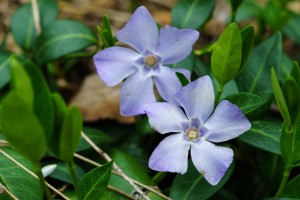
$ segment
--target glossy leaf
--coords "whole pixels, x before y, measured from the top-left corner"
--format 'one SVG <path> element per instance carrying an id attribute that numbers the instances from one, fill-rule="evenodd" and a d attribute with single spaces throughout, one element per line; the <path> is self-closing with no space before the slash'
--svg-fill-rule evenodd
<path id="1" fill-rule="evenodd" d="M 240 32 L 242 39 L 242 58 L 240 68 L 238 73 L 239 75 L 244 68 L 247 62 L 251 52 L 253 44 L 254 38 L 254 27 L 252 26 L 248 26 L 246 27 L 240 31 Z"/>
<path id="2" fill-rule="evenodd" d="M 32 161 L 39 161 L 43 156 L 46 150 L 46 142 L 44 129 L 30 107 L 23 99 L 18 93 L 12 92 L 5 99 L 3 103 L 1 114 L 1 125 L 3 134 L 5 139 L 20 153 Z"/>
<path id="3" fill-rule="evenodd" d="M 280 68 L 279 74 L 278 78 L 281 83 L 283 83 L 286 78 L 287 77 L 289 76 L 292 70 L 293 64 L 292 60 L 283 52 L 282 54 Z"/>
<path id="4" fill-rule="evenodd" d="M 299 188 L 300 182 L 300 175 L 298 175 L 290 181 L 286 186 L 284 190 L 281 195 L 281 196 L 286 197 L 298 199 L 300 199 L 300 192 Z"/>
<path id="5" fill-rule="evenodd" d="M 287 105 L 286 101 L 283 94 L 279 84 L 279 82 L 277 78 L 275 70 L 272 68 L 271 72 L 272 84 L 273 89 L 275 98 L 276 100 L 277 105 L 284 119 L 286 124 L 290 127 L 291 125 L 291 119 Z"/>
<path id="6" fill-rule="evenodd" d="M 43 189 L 40 184 L 39 180 L 35 178 L 31 175 L 22 169 L 13 162 L 6 157 L 0 153 L 0 182 L 6 186 L 8 190 L 12 193 L 19 199 L 43 199 Z M 34 170 L 31 163 L 24 157 L 14 151 L 10 148 L 3 148 L 2 146 L 1 150 L 2 150 L 9 155 L 26 167 L 33 172 Z M 0 194 L 0 199 L 2 199 L 4 193 Z"/>
<path id="7" fill-rule="evenodd" d="M 10 80 L 10 67 L 9 69 L 11 58 L 12 60 L 12 55 L 7 53 L 0 53 L 0 89 L 4 87 Z"/>
<path id="8" fill-rule="evenodd" d="M 299 89 L 296 81 L 293 77 L 289 76 L 290 77 L 287 77 L 283 84 L 282 89 L 283 95 L 286 102 L 287 107 L 291 118 L 291 123 L 293 123 L 298 115 L 297 110 L 300 105 L 299 100 L 300 102 L 300 93 L 298 93 Z M 299 85 L 300 87 L 300 82 Z"/>
<path id="9" fill-rule="evenodd" d="M 94 33 L 90 29 L 90 28 L 80 22 L 68 20 L 59 20 L 50 24 L 42 33 L 37 40 L 37 47 L 35 53 L 35 57 L 39 63 L 43 63 L 60 58 L 69 54 L 80 50 L 88 46 L 97 45 L 97 40 Z"/>
<path id="10" fill-rule="evenodd" d="M 219 38 L 214 48 L 211 59 L 212 70 L 214 77 L 218 80 L 219 84 L 224 85 L 231 80 L 235 78 L 239 71 L 241 63 L 242 57 L 242 39 L 237 25 L 233 23 L 228 26 L 222 33 Z"/>
<path id="11" fill-rule="evenodd" d="M 231 175 L 233 171 L 234 167 L 234 164 L 231 164 L 231 165 L 222 179 L 219 183 L 215 186 L 210 185 L 204 178 L 196 169 L 190 161 L 189 164 L 188 170 L 185 174 L 181 175 L 181 174 L 176 175 L 175 179 L 172 185 L 170 193 L 170 197 L 175 200 L 187 200 L 202 199 L 206 199 L 213 195 L 216 192 L 225 184 Z"/>
<path id="12" fill-rule="evenodd" d="M 103 166 L 98 167 L 89 172 L 81 179 L 80 184 L 80 192 L 83 200 L 88 200 L 101 199 L 101 198 L 106 190 L 110 178 L 113 162 L 110 162 Z"/>
<path id="13" fill-rule="evenodd" d="M 199 29 L 208 19 L 211 15 L 214 7 L 215 5 L 215 0 L 180 0 L 175 6 L 172 10 L 172 25 L 179 28 L 184 28 Z"/>
<path id="14" fill-rule="evenodd" d="M 255 121 L 251 122 L 251 128 L 246 132 L 238 137 L 240 140 L 258 148 L 280 155 L 280 153 L 281 155 L 279 142 L 280 138 L 280 132 L 281 124 L 280 122 L 268 121 Z"/>
<path id="15" fill-rule="evenodd" d="M 34 28 L 34 23 L 31 3 L 27 3 L 27 4 L 22 5 L 14 14 L 11 18 L 11 27 L 12 33 L 18 45 L 24 49 L 25 50 L 32 50 L 32 49 L 35 44 L 37 36 L 35 26 Z M 42 29 L 45 28 L 56 19 L 58 11 L 57 5 L 57 1 L 55 0 L 39 0 L 38 3 L 39 9 L 40 21 Z"/>
<path id="16" fill-rule="evenodd" d="M 70 161 L 73 159 L 73 155 L 75 152 L 80 138 L 82 127 L 82 119 L 81 114 L 78 108 L 74 106 L 73 106 L 68 109 L 68 110 L 65 117 L 60 134 L 59 147 L 59 158 L 65 161 Z"/>
<path id="17" fill-rule="evenodd" d="M 281 35 L 279 32 L 265 41 L 255 48 L 253 50 L 244 69 L 238 78 L 238 85 L 241 92 L 253 93 L 265 98 L 269 99 L 273 96 L 272 88 L 270 82 L 271 82 L 270 71 L 273 66 L 279 72 L 280 60 L 282 52 Z"/>
<path id="18" fill-rule="evenodd" d="M 261 106 L 267 102 L 267 100 L 266 99 L 253 94 L 247 93 L 239 93 L 229 96 L 225 97 L 225 99 L 238 106 L 242 111 L 245 114 L 251 113 L 253 111 L 257 109 Z"/>

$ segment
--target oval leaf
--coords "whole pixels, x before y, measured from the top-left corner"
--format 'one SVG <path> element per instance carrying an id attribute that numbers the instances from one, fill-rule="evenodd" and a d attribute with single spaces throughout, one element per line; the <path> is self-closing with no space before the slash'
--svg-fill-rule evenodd
<path id="1" fill-rule="evenodd" d="M 231 175 L 233 171 L 234 167 L 234 163 L 230 166 L 226 173 L 220 182 L 215 186 L 210 185 L 204 178 L 196 169 L 190 161 L 189 163 L 188 172 L 183 175 L 178 174 L 176 176 L 170 191 L 170 197 L 175 200 L 187 200 L 202 199 L 206 199 L 213 195 L 216 192 L 225 184 Z"/>
<path id="2" fill-rule="evenodd" d="M 211 56 L 212 71 L 215 78 L 216 78 L 220 85 L 224 85 L 231 80 L 236 77 L 239 71 L 241 63 L 242 57 L 242 39 L 237 25 L 233 23 L 228 26 L 222 33 L 219 38 L 213 50 L 212 57 Z"/>
<path id="3" fill-rule="evenodd" d="M 44 63 L 49 61 L 54 60 L 66 55 L 80 50 L 86 47 L 97 44 L 97 40 L 94 33 L 85 25 L 81 23 L 76 21 L 66 20 L 59 20 L 54 22 L 47 27 L 37 39 L 37 47 L 35 53 L 35 57 L 39 63 Z"/>
<path id="4" fill-rule="evenodd" d="M 32 110 L 26 103 L 21 96 L 13 92 L 8 95 L 4 100 L 1 112 L 1 125 L 3 134 L 5 139 L 20 153 L 28 158 L 33 161 L 39 161 L 43 156 L 45 152 L 46 148 L 46 143 L 44 130 L 37 118 L 34 114 Z"/>
<path id="5" fill-rule="evenodd" d="M 212 12 L 215 5 L 215 0 L 180 0 L 175 6 L 172 11 L 172 25 L 176 27 L 183 28 L 199 29 L 207 20 L 211 15 Z"/>
<path id="6" fill-rule="evenodd" d="M 241 109 L 244 114 L 246 114 L 250 113 L 266 103 L 267 101 L 266 99 L 253 94 L 247 93 L 239 93 L 223 98 L 227 100 L 236 105 Z"/>
<path id="7" fill-rule="evenodd" d="M 258 148 L 280 155 L 280 153 L 281 155 L 279 142 L 280 138 L 280 132 L 281 124 L 280 122 L 262 121 L 253 121 L 255 122 L 251 122 L 251 126 L 250 130 L 249 130 L 240 136 L 238 138 L 247 143 Z"/>
<path id="8" fill-rule="evenodd" d="M 80 192 L 83 200 L 88 200 L 101 199 L 101 198 L 106 190 L 110 177 L 113 163 L 112 161 L 103 166 L 98 167 L 89 172 L 81 179 L 80 184 Z"/>
<path id="9" fill-rule="evenodd" d="M 290 181 L 286 186 L 284 190 L 281 195 L 281 196 L 286 197 L 300 199 L 300 192 L 299 188 L 300 182 L 300 175 L 297 176 Z"/>
<path id="10" fill-rule="evenodd" d="M 246 28 L 242 29 L 240 33 L 242 38 L 242 55 L 241 66 L 239 71 L 238 74 L 243 70 L 245 65 L 248 60 L 250 53 L 252 49 L 254 38 L 254 27 L 252 26 L 247 26 Z"/>

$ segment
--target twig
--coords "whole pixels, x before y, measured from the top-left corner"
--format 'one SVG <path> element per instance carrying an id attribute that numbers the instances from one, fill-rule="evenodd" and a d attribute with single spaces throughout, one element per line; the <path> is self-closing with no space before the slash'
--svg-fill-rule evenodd
<path id="1" fill-rule="evenodd" d="M 5 186 L 0 183 L 0 195 L 2 193 L 1 190 L 8 194 L 13 200 L 18 200 L 18 198 L 11 193 Z"/>
<path id="2" fill-rule="evenodd" d="M 150 200 L 138 186 L 126 175 L 118 165 L 114 162 L 113 165 L 114 169 L 127 181 L 128 181 L 129 184 L 146 200 Z M 106 153 L 101 149 L 86 136 L 84 132 L 81 132 L 82 137 L 91 145 L 94 150 L 98 152 L 100 156 L 104 158 L 105 160 L 109 162 L 112 161 L 112 160 L 107 153 Z"/>
<path id="3" fill-rule="evenodd" d="M 120 190 L 110 185 L 108 185 L 108 189 L 109 189 L 118 193 L 124 196 L 129 199 L 134 200 L 135 200 L 135 198 Z"/>
<path id="4" fill-rule="evenodd" d="M 6 157 L 22 169 L 28 173 L 35 178 L 39 180 L 38 176 L 31 171 L 23 165 L 16 160 L 6 153 L 1 149 L 0 148 L 0 152 Z M 52 190 L 58 194 L 66 200 L 71 200 L 63 194 L 51 185 L 49 183 L 45 182 L 48 187 Z"/>
<path id="5" fill-rule="evenodd" d="M 40 23 L 39 10 L 37 0 L 31 0 L 32 6 L 33 18 L 36 31 L 36 32 L 38 36 L 41 32 L 41 27 Z"/>

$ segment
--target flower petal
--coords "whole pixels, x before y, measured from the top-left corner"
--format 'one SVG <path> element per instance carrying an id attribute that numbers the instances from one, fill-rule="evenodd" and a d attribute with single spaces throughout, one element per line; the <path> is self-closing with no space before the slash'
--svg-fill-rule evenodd
<path id="1" fill-rule="evenodd" d="M 156 50 L 158 42 L 159 34 L 157 26 L 155 22 L 147 9 L 143 6 L 141 6 L 134 12 L 130 19 L 127 23 L 117 34 L 117 38 L 122 42 L 131 46 L 136 50 L 141 53 L 142 53 L 147 50 L 150 51 L 154 52 Z"/>
<path id="2" fill-rule="evenodd" d="M 196 143 L 191 146 L 191 153 L 192 161 L 197 169 L 205 178 L 211 185 L 215 185 L 219 183 L 219 182 L 222 178 L 233 160 L 233 152 L 230 148 L 217 146 L 211 143 L 204 140 L 203 139 L 200 143 Z"/>
<path id="3" fill-rule="evenodd" d="M 150 76 L 142 76 L 142 73 L 139 71 L 127 78 L 127 79 L 124 83 L 121 89 L 120 94 L 120 99 L 121 115 L 126 116 L 131 116 L 145 113 L 144 109 L 144 105 L 150 103 L 156 102 L 153 89 L 153 82 Z"/>
<path id="4" fill-rule="evenodd" d="M 154 81 L 158 91 L 160 95 L 164 100 L 174 104 L 178 105 L 178 103 L 175 97 L 176 92 L 181 88 L 182 88 L 182 86 L 176 75 L 176 72 L 180 72 L 184 74 L 188 80 L 189 78 L 190 80 L 190 73 L 188 70 L 182 69 L 172 69 L 168 67 L 162 66 L 159 74 L 155 76 L 154 77 Z"/>
<path id="5" fill-rule="evenodd" d="M 240 109 L 235 105 L 226 100 L 222 100 L 219 104 L 212 115 L 207 121 L 204 125 L 207 129 L 208 130 L 206 139 L 212 142 L 223 142 L 231 139 L 237 137 L 246 131 L 251 127 L 251 125 L 249 121 L 244 115 Z"/>
<path id="6" fill-rule="evenodd" d="M 181 123 L 184 122 L 188 122 L 187 118 L 182 110 L 177 106 L 173 104 L 165 102 L 159 102 L 157 103 L 153 103 L 145 105 L 144 108 L 147 115 L 148 116 L 150 125 L 156 130 L 162 134 L 172 132 L 181 132 Z"/>
<path id="7" fill-rule="evenodd" d="M 106 85 L 111 86 L 113 86 L 119 83 L 125 78 L 132 74 L 133 73 L 138 69 L 135 65 L 135 60 L 137 60 L 140 55 L 134 51 L 130 49 L 121 47 L 111 47 L 101 51 L 94 56 L 94 64 L 96 65 L 97 71 L 102 80 L 104 81 Z"/>
<path id="8" fill-rule="evenodd" d="M 190 146 L 190 144 L 184 140 L 182 134 L 174 134 L 167 137 L 163 140 L 160 143 L 156 148 L 152 154 L 149 161 L 149 167 L 154 170 L 158 171 L 171 172 L 177 172 L 183 174 L 187 171 L 188 161 L 188 154 Z"/>
<path id="9" fill-rule="evenodd" d="M 188 56 L 191 52 L 194 44 L 197 40 L 199 36 L 199 32 L 191 29 L 183 29 L 181 30 L 171 26 L 165 25 L 160 29 L 160 33 L 158 47 L 156 52 L 162 59 L 163 64 L 173 64 L 182 60 Z"/>
<path id="10" fill-rule="evenodd" d="M 214 107 L 214 97 L 215 99 L 214 92 L 212 82 L 209 76 L 204 76 L 190 83 L 189 84 L 178 91 L 175 96 L 178 101 L 184 109 L 189 119 L 198 118 L 199 118 L 202 124 L 206 121 L 213 111 Z"/>

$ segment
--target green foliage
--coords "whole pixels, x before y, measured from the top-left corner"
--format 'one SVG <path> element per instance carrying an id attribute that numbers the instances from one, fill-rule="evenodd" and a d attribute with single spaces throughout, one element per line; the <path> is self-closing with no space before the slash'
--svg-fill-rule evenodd
<path id="1" fill-rule="evenodd" d="M 233 23 L 228 26 L 222 33 L 219 38 L 214 48 L 211 59 L 212 67 L 212 71 L 215 78 L 216 78 L 220 85 L 224 86 L 228 82 L 236 77 L 239 72 L 242 58 L 242 44 L 243 46 L 241 35 L 237 25 Z"/>
<path id="2" fill-rule="evenodd" d="M 300 175 L 297 176 L 290 181 L 285 188 L 281 196 L 284 197 L 299 199 L 300 199 L 300 193 L 299 189 L 300 181 Z"/>
<path id="3" fill-rule="evenodd" d="M 110 23 L 109 22 L 107 14 L 106 16 L 105 14 L 102 20 L 102 26 L 97 26 L 98 33 L 101 39 L 103 44 L 103 48 L 107 48 L 115 45 L 115 40 L 112 34 L 111 27 Z"/>
<path id="4" fill-rule="evenodd" d="M 255 121 L 251 122 L 251 126 L 250 130 L 239 136 L 239 139 L 251 145 L 256 147 L 279 155 L 281 154 L 280 149 L 279 141 L 280 139 L 280 133 L 281 123 L 279 122 L 267 121 L 262 120 L 258 121 Z"/>
<path id="5" fill-rule="evenodd" d="M 46 150 L 46 141 L 44 129 L 38 119 L 34 114 L 31 108 L 23 98 L 17 92 L 12 92 L 4 100 L 1 112 L 1 123 L 2 131 L 6 140 L 20 153 L 28 158 L 34 162 L 39 161 L 43 156 Z"/>
<path id="6" fill-rule="evenodd" d="M 10 68 L 10 62 L 13 56 L 11 54 L 7 53 L 1 53 L 0 51 L 0 89 L 4 87 L 10 80 L 10 71 L 9 66 Z"/>
<path id="7" fill-rule="evenodd" d="M 86 200 L 101 199 L 101 198 L 106 190 L 110 178 L 113 162 L 110 162 L 103 166 L 98 167 L 89 172 L 81 179 L 80 184 L 80 191 L 82 198 L 82 199 Z"/>
<path id="8" fill-rule="evenodd" d="M 246 27 L 240 31 L 240 32 L 242 39 L 242 58 L 240 68 L 238 74 L 240 74 L 242 70 L 243 70 L 246 65 L 245 65 L 247 62 L 251 52 L 253 44 L 254 38 L 254 27 L 252 26 L 248 26 Z"/>
<path id="9" fill-rule="evenodd" d="M 18 199 L 43 199 L 43 189 L 41 186 L 39 181 L 27 172 L 22 169 L 13 162 L 6 157 L 0 153 L 0 182 L 6 186 L 8 190 L 14 194 Z M 9 148 L 5 148 L 1 147 L 1 150 L 5 152 L 33 172 L 34 169 L 31 163 L 24 157 Z M 4 196 L 5 192 L 0 195 L 0 199 L 5 200 Z"/>
<path id="10" fill-rule="evenodd" d="M 174 182 L 172 185 L 170 193 L 170 197 L 175 200 L 187 200 L 202 199 L 206 199 L 213 195 L 215 193 L 226 183 L 234 169 L 234 164 L 231 164 L 231 165 L 222 179 L 219 183 L 215 186 L 210 185 L 204 178 L 196 169 L 190 161 L 189 163 L 188 172 L 183 175 L 179 175 L 181 174 L 176 175 Z"/>
<path id="11" fill-rule="evenodd" d="M 300 44 L 300 30 L 298 24 L 299 26 L 300 20 L 300 16 L 294 13 L 290 13 L 290 16 L 286 24 L 283 28 L 282 30 L 284 34 L 285 34 L 291 39 L 298 44 Z"/>
<path id="12" fill-rule="evenodd" d="M 197 29 L 201 27 L 208 19 L 211 15 L 214 7 L 215 5 L 215 0 L 180 0 L 175 6 L 172 10 L 172 25 L 179 28 L 188 28 Z"/>
<path id="13" fill-rule="evenodd" d="M 51 61 L 75 52 L 89 46 L 96 45 L 98 43 L 94 33 L 85 25 L 79 22 L 70 20 L 57 20 L 45 28 L 42 33 L 38 38 L 36 44 L 35 57 L 38 63 L 43 63 Z"/>
<path id="14" fill-rule="evenodd" d="M 244 69 L 238 78 L 238 84 L 240 91 L 245 92 L 256 94 L 262 97 L 269 99 L 272 97 L 273 92 L 272 92 L 270 71 L 273 66 L 278 72 L 280 64 L 280 60 L 282 52 L 281 36 L 280 32 L 275 34 L 266 40 L 258 46 L 254 48 Z"/>
<path id="15" fill-rule="evenodd" d="M 32 11 L 32 7 L 31 2 L 27 4 L 23 4 L 14 14 L 11 18 L 11 27 L 12 33 L 16 41 L 20 47 L 27 51 L 32 50 L 35 44 L 37 37 L 37 35 L 34 23 Z M 58 13 L 57 0 L 39 0 L 38 3 L 40 22 L 42 29 L 46 28 L 50 24 L 56 19 Z"/>
<path id="16" fill-rule="evenodd" d="M 267 100 L 266 99 L 253 94 L 247 93 L 238 93 L 233 95 L 225 97 L 225 99 L 236 105 L 241 109 L 244 114 L 247 114 L 252 112 L 259 108 L 265 104 Z"/>
<path id="17" fill-rule="evenodd" d="M 189 81 L 182 73 L 178 72 L 176 72 L 176 75 L 178 79 L 181 83 L 182 86 L 186 86 L 189 82 Z"/>

